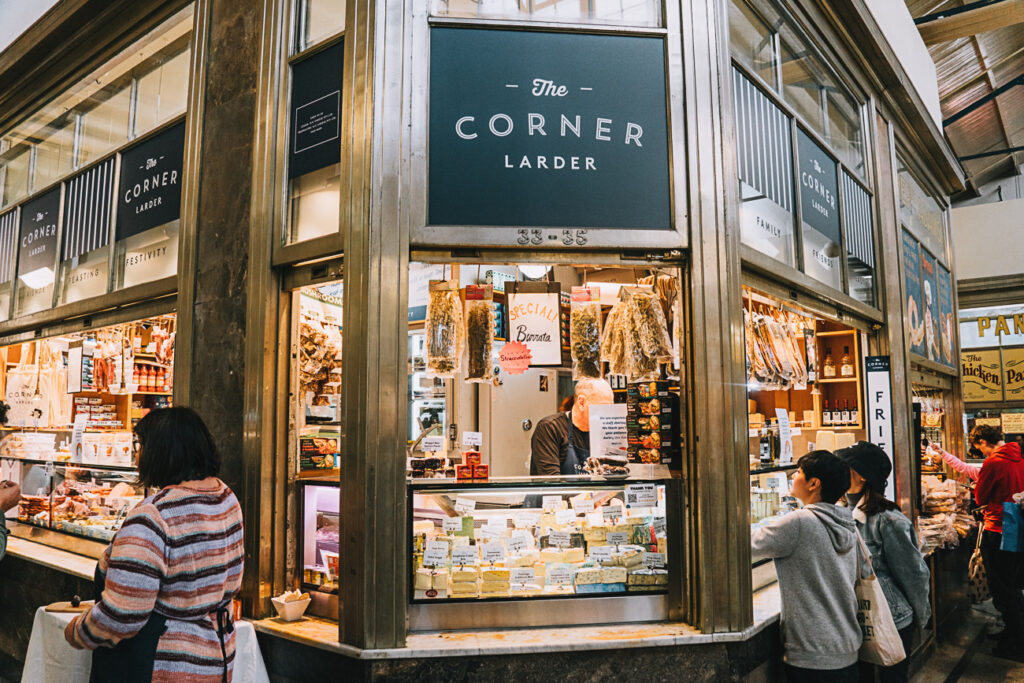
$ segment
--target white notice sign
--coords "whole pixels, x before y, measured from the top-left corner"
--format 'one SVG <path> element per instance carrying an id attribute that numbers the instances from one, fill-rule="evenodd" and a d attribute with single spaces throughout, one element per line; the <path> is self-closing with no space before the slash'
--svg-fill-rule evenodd
<path id="1" fill-rule="evenodd" d="M 625 494 L 626 505 L 630 508 L 654 507 L 657 503 L 657 489 L 656 484 L 651 483 L 649 484 L 636 484 L 627 486 Z"/>
<path id="2" fill-rule="evenodd" d="M 627 451 L 627 429 L 626 424 L 627 406 L 624 402 L 604 405 L 591 405 L 589 411 L 589 430 L 590 453 L 592 457 L 598 458 L 609 455 L 620 455 L 625 456 Z"/>
<path id="3" fill-rule="evenodd" d="M 892 408 L 890 370 L 890 358 L 886 356 L 867 356 L 865 361 L 868 437 L 869 441 L 881 447 L 892 460 L 893 456 Z M 893 481 L 895 477 L 889 477 L 886 486 L 886 497 L 892 500 L 894 496 Z"/>
<path id="4" fill-rule="evenodd" d="M 557 291 L 546 293 L 514 293 L 508 295 L 509 328 L 509 341 L 521 342 L 527 346 L 532 355 L 531 366 L 546 366 L 561 365 L 560 295 Z"/>
<path id="5" fill-rule="evenodd" d="M 781 451 L 779 460 L 780 464 L 790 464 L 793 460 L 793 451 L 792 432 L 787 409 L 781 408 L 776 408 L 776 414 L 779 422 Z"/>

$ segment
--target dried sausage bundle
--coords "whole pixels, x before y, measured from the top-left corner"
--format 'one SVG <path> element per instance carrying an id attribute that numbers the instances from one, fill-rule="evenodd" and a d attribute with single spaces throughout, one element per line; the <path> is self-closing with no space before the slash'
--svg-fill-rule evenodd
<path id="1" fill-rule="evenodd" d="M 467 360 L 467 382 L 476 383 L 490 382 L 493 375 L 493 341 L 495 329 L 494 313 L 492 308 L 493 294 L 492 285 L 467 285 L 466 290 L 465 301 Z"/>
<path id="2" fill-rule="evenodd" d="M 425 329 L 425 339 L 427 359 L 427 373 L 432 376 L 445 377 L 454 377 L 458 371 L 464 340 L 463 311 L 457 281 L 431 281 L 429 285 L 429 296 L 427 306 Z"/>
<path id="3" fill-rule="evenodd" d="M 601 349 L 601 308 L 599 291 L 588 287 L 573 287 L 571 295 L 570 330 L 570 343 L 573 366 L 573 379 L 593 378 L 599 380 L 602 376 Z"/>

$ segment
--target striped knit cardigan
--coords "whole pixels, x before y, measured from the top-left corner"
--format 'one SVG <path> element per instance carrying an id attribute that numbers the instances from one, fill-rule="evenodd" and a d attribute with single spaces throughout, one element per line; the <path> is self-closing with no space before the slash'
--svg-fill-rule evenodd
<path id="1" fill-rule="evenodd" d="M 240 589 L 243 570 L 243 531 L 241 510 L 235 495 L 220 479 L 210 478 L 202 481 L 167 487 L 141 502 L 129 515 L 100 560 L 99 567 L 105 574 L 105 588 L 99 601 L 90 610 L 76 617 L 68 627 L 79 645 L 86 648 L 110 647 L 138 633 L 155 612 L 167 618 L 167 629 L 158 642 L 152 681 L 222 681 L 224 662 L 214 609 L 229 603 Z M 229 672 L 233 664 L 235 644 L 233 631 L 224 636 Z"/>

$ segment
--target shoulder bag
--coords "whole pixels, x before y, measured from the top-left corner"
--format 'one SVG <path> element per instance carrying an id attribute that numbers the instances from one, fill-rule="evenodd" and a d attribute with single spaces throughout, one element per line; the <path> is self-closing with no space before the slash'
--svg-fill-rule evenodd
<path id="1" fill-rule="evenodd" d="M 855 588 L 858 606 L 857 618 L 862 630 L 863 640 L 859 652 L 859 660 L 888 667 L 904 660 L 906 656 L 901 638 L 893 620 L 889 606 L 877 577 L 871 565 L 869 552 L 858 531 L 859 548 L 857 566 L 857 577 Z M 871 575 L 863 579 L 861 571 L 861 558 L 862 554 Z"/>
<path id="2" fill-rule="evenodd" d="M 987 600 L 991 597 L 987 579 L 987 575 L 982 556 L 981 549 L 982 536 L 984 532 L 983 524 L 979 524 L 977 532 L 977 540 L 975 549 L 969 561 L 968 570 L 968 595 L 972 604 L 978 604 Z"/>

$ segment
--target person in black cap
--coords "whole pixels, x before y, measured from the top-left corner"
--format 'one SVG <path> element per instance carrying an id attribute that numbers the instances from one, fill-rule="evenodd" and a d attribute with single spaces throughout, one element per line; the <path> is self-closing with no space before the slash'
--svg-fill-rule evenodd
<path id="1" fill-rule="evenodd" d="M 835 453 L 850 467 L 851 484 L 845 498 L 870 554 L 872 566 L 882 588 L 908 657 L 891 667 L 877 667 L 878 681 L 884 683 L 908 680 L 908 664 L 916 624 L 924 627 L 931 615 L 929 598 L 930 574 L 921 554 L 913 525 L 901 512 L 899 506 L 885 497 L 886 482 L 892 470 L 892 465 L 886 453 L 877 445 L 862 441 Z M 875 681 L 875 666 L 861 661 L 860 681 Z"/>

